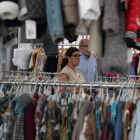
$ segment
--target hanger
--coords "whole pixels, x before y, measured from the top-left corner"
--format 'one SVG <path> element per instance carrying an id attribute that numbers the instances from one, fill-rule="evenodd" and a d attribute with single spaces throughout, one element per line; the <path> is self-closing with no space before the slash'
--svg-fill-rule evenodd
<path id="1" fill-rule="evenodd" d="M 121 91 L 121 82 L 119 82 L 120 89 L 119 94 L 117 97 L 117 101 L 119 102 L 120 101 Z M 123 86 L 122 85 L 122 87 L 123 87 Z"/>
<path id="2" fill-rule="evenodd" d="M 73 90 L 72 100 L 76 101 L 77 98 L 76 93 L 76 87 L 74 86 L 74 92 Z M 73 80 L 73 82 L 73 86 L 75 83 Z"/>
<path id="3" fill-rule="evenodd" d="M 25 80 L 21 79 L 19 83 L 20 84 L 20 88 L 19 91 L 18 96 L 22 95 L 23 91 L 23 86 L 24 88 L 23 81 Z"/>
<path id="4" fill-rule="evenodd" d="M 37 91 L 38 85 L 39 80 L 36 80 L 36 83 L 34 87 L 33 91 L 34 95 Z"/>
<path id="5" fill-rule="evenodd" d="M 131 84 L 130 80 L 127 84 L 127 92 L 125 93 L 127 93 L 125 97 L 125 101 L 128 101 L 129 100 L 129 96 L 131 93 L 130 89 L 129 88 Z"/>
<path id="6" fill-rule="evenodd" d="M 133 100 L 132 100 L 135 105 L 137 101 L 137 98 L 138 100 L 136 93 L 137 95 L 137 90 L 135 88 L 134 97 L 133 95 Z"/>
<path id="7" fill-rule="evenodd" d="M 83 94 L 83 92 L 82 91 L 84 91 L 82 90 L 82 82 L 79 82 L 80 85 L 80 91 L 79 90 L 78 101 L 83 102 L 85 97 L 84 95 L 86 94 Z M 83 94 L 83 96 L 82 95 Z M 83 96 L 84 96 L 84 97 Z"/>
<path id="8" fill-rule="evenodd" d="M 101 102 L 103 102 L 105 98 L 105 94 L 103 92 L 103 88 L 101 88 Z M 102 85 L 102 80 L 101 82 L 101 87 Z"/>
<path id="9" fill-rule="evenodd" d="M 106 80 L 106 99 L 105 99 L 108 103 L 109 99 L 108 90 L 107 84 L 108 82 Z"/>
<path id="10" fill-rule="evenodd" d="M 102 88 L 99 89 L 98 97 L 101 99 L 102 93 Z M 99 81 L 99 87 L 101 85 L 102 81 Z"/>
<path id="11" fill-rule="evenodd" d="M 72 97 L 72 95 L 71 92 L 68 98 L 68 104 L 71 103 Z M 72 82 L 71 81 L 71 83 L 72 83 Z M 74 85 L 74 84 L 73 83 L 73 85 Z"/>
<path id="12" fill-rule="evenodd" d="M 20 81 L 18 78 L 17 83 L 17 88 L 15 92 L 16 97 L 18 97 L 19 93 L 20 87 L 19 83 Z"/>
<path id="13" fill-rule="evenodd" d="M 57 91 L 56 85 L 56 81 L 54 81 L 54 85 L 55 93 L 53 96 L 52 101 L 56 101 L 58 94 L 56 91 Z"/>
<path id="14" fill-rule="evenodd" d="M 42 85 L 43 87 L 43 81 L 42 79 L 41 84 L 39 87 L 38 94 L 40 98 L 42 96 L 41 89 Z"/>
<path id="15" fill-rule="evenodd" d="M 123 84 L 123 91 L 121 96 L 120 101 L 124 101 L 125 97 L 125 88 L 124 90 L 125 81 Z"/>
<path id="16" fill-rule="evenodd" d="M 114 103 L 115 99 L 115 82 L 114 84 L 114 88 L 113 95 L 112 99 L 111 99 L 109 104 L 112 105 Z"/>
<path id="17" fill-rule="evenodd" d="M 7 93 L 9 98 L 10 97 L 13 95 L 13 91 L 12 93 L 14 85 L 12 83 L 12 85 L 9 91 Z M 11 80 L 11 79 L 7 82 L 10 84 Z"/>
<path id="18" fill-rule="evenodd" d="M 33 80 L 30 81 L 29 91 L 29 95 L 32 100 L 34 97 L 35 91 L 33 90 L 32 92 L 32 84 Z M 37 83 L 36 82 L 36 84 L 37 84 Z"/>

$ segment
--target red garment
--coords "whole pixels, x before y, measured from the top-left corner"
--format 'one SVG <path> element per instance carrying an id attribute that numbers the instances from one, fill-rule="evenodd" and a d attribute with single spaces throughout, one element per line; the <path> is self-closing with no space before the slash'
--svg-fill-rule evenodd
<path id="1" fill-rule="evenodd" d="M 118 77 L 118 74 L 108 73 L 107 72 L 107 77 Z"/>
<path id="2" fill-rule="evenodd" d="M 132 115 L 135 105 L 136 104 L 131 103 L 131 106 L 129 110 L 129 119 L 131 122 L 132 118 Z"/>
<path id="3" fill-rule="evenodd" d="M 35 92 L 34 97 L 37 101 L 39 98 L 39 97 L 38 93 L 36 93 Z"/>
<path id="4" fill-rule="evenodd" d="M 127 41 L 127 45 L 130 47 L 131 47 L 135 48 L 140 49 L 140 0 L 127 0 L 127 4 L 126 17 L 126 34 L 125 36 Z"/>
<path id="5" fill-rule="evenodd" d="M 25 111 L 24 127 L 24 136 L 25 136 L 24 140 L 35 140 L 36 132 L 36 128 L 34 116 L 37 104 L 38 103 L 34 100 L 32 100 L 32 101 L 27 107 Z"/>

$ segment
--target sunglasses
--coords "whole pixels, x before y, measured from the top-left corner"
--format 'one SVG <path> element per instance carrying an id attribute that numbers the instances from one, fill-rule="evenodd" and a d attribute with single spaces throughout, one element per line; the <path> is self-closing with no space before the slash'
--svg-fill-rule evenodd
<path id="1" fill-rule="evenodd" d="M 77 54 L 73 55 L 70 55 L 76 58 L 78 58 L 82 56 L 80 53 L 79 55 Z"/>

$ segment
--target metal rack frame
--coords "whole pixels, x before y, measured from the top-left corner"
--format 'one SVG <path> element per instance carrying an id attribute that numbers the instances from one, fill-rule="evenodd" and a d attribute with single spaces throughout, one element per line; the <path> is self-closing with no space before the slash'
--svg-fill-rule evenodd
<path id="1" fill-rule="evenodd" d="M 55 75 L 59 75 L 61 73 L 57 73 L 45 72 L 36 72 L 22 71 L 2 71 L 5 73 L 17 73 L 30 74 L 47 74 L 45 75 L 49 74 L 48 75 L 52 74 Z"/>
<path id="2" fill-rule="evenodd" d="M 14 81 L 0 80 L 0 84 L 14 84 L 29 85 L 43 85 L 54 86 L 69 87 L 90 87 L 99 88 L 97 87 L 104 88 L 112 88 L 110 87 L 119 88 L 140 88 L 140 83 L 133 83 L 133 85 L 131 85 L 127 83 L 123 82 L 125 83 L 119 83 L 119 84 L 117 83 L 113 84 L 115 83 L 101 82 L 103 83 L 99 82 L 83 83 L 82 82 L 78 83 L 72 82 L 60 82 L 48 81 L 50 80 L 46 81 L 22 81 L 22 82 L 21 84 L 20 80 Z"/>

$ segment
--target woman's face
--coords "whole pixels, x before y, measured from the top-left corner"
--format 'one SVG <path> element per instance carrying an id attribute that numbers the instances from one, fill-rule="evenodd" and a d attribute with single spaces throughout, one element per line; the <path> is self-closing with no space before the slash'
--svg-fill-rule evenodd
<path id="1" fill-rule="evenodd" d="M 70 63 L 74 66 L 78 66 L 80 62 L 80 53 L 81 52 L 77 51 L 73 53 L 72 56 L 69 57 L 68 55 L 68 60 L 70 60 L 69 63 Z"/>

